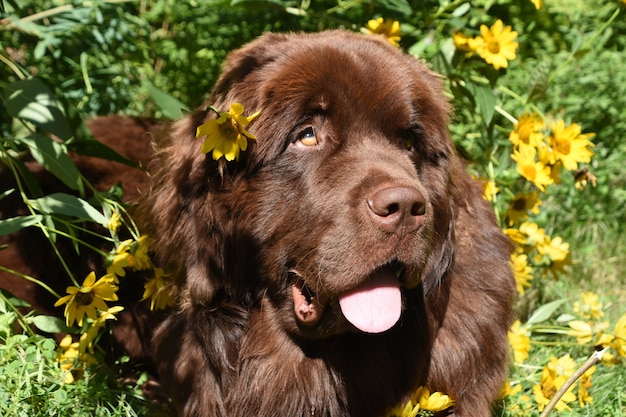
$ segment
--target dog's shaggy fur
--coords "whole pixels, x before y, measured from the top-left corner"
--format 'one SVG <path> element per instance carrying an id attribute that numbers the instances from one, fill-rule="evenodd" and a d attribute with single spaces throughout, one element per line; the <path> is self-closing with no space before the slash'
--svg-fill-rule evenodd
<path id="1" fill-rule="evenodd" d="M 465 174 L 446 131 L 448 106 L 441 94 L 441 81 L 415 59 L 378 39 L 336 31 L 311 35 L 267 35 L 231 55 L 208 103 L 225 110 L 234 102 L 242 103 L 249 112 L 262 111 L 250 128 L 258 139 L 237 163 L 228 164 L 222 178 L 213 159 L 200 153 L 195 129 L 214 113 L 201 110 L 175 124 L 168 143 L 160 150 L 160 170 L 146 208 L 153 221 L 151 231 L 160 262 L 177 272 L 183 292 L 181 308 L 156 331 L 156 357 L 162 378 L 184 416 L 380 416 L 407 397 L 419 384 L 449 394 L 456 402 L 456 415 L 485 416 L 504 379 L 507 354 L 506 332 L 510 321 L 514 287 L 509 264 L 509 243 L 499 229 L 478 185 Z M 376 334 L 354 328 L 358 318 L 345 319 L 339 300 L 347 293 L 366 293 L 365 286 L 385 282 L 391 274 L 402 289 L 402 316 L 394 327 Z M 363 310 L 375 309 L 377 294 L 363 298 Z"/>
<path id="2" fill-rule="evenodd" d="M 264 417 L 284 416 L 379 417 L 409 397 L 419 385 L 448 394 L 456 402 L 450 413 L 460 416 L 487 416 L 505 376 L 514 284 L 509 265 L 510 244 L 497 225 L 490 206 L 483 198 L 481 188 L 465 173 L 446 130 L 450 108 L 441 93 L 442 81 L 421 63 L 378 38 L 334 31 L 317 34 L 267 34 L 232 54 L 206 105 L 173 125 L 168 135 L 158 140 L 153 185 L 139 207 L 146 232 L 151 236 L 156 262 L 175 276 L 180 292 L 179 308 L 168 316 L 154 332 L 153 346 L 159 377 L 181 416 Z M 195 129 L 216 114 L 207 106 L 227 110 L 232 103 L 242 103 L 247 113 L 262 111 L 248 128 L 257 138 L 237 161 L 221 164 L 201 152 Z"/>

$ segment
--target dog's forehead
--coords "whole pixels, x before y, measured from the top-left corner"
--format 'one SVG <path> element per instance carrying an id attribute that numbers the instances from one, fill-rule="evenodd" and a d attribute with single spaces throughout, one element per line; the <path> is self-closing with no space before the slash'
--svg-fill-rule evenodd
<path id="1" fill-rule="evenodd" d="M 359 112 L 379 114 L 387 112 L 394 113 L 411 111 L 413 102 L 419 102 L 418 84 L 425 82 L 420 72 L 420 64 L 415 60 L 410 60 L 397 50 L 380 42 L 357 37 L 351 38 L 349 42 L 315 42 L 308 39 L 298 39 L 293 46 L 284 51 L 270 64 L 263 70 L 261 91 L 267 104 L 274 102 L 276 98 L 280 98 L 281 105 L 304 106 L 303 111 L 313 109 L 328 110 L 336 113 L 349 106 L 349 113 Z"/>

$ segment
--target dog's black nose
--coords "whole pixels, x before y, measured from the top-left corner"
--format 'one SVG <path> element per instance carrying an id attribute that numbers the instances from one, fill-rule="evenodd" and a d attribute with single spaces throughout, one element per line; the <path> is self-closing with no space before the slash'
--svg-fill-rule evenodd
<path id="1" fill-rule="evenodd" d="M 371 214 L 376 224 L 384 231 L 390 233 L 409 233 L 415 231 L 423 224 L 425 211 L 425 199 L 422 193 L 414 187 L 408 186 L 391 186 L 389 187 L 381 188 L 373 192 L 367 200 L 367 204 Z"/>

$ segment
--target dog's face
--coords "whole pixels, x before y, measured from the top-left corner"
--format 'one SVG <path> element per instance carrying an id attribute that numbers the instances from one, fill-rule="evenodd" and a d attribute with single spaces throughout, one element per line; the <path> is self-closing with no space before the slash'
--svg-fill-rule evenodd
<path id="1" fill-rule="evenodd" d="M 164 213 L 158 223 L 167 225 L 162 239 L 178 240 L 181 269 L 185 269 L 188 303 L 206 302 L 221 294 L 251 303 L 264 298 L 263 307 L 272 311 L 285 330 L 303 338 L 321 338 L 348 331 L 384 332 L 400 319 L 403 303 L 403 290 L 438 279 L 451 257 L 451 204 L 449 198 L 452 146 L 446 130 L 448 107 L 441 94 L 440 80 L 415 59 L 405 55 L 381 39 L 340 32 L 311 35 L 267 35 L 231 56 L 208 104 L 226 111 L 232 102 L 242 103 L 248 113 L 262 111 L 248 129 L 258 137 L 239 161 L 228 164 L 221 177 L 211 156 L 200 154 L 200 142 L 195 137 L 196 127 L 215 114 L 199 112 L 178 123 L 172 146 L 178 150 L 170 162 L 177 193 L 160 197 L 179 200 L 171 213 Z"/>

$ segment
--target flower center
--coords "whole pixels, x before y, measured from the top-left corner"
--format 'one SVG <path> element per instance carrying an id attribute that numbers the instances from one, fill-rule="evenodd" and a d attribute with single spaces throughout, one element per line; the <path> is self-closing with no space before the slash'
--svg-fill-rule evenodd
<path id="1" fill-rule="evenodd" d="M 561 140 L 556 142 L 556 146 L 557 150 L 560 154 L 567 155 L 570 153 L 570 145 L 569 141 L 565 140 Z"/>
<path id="2" fill-rule="evenodd" d="M 500 46 L 498 41 L 496 40 L 490 40 L 487 45 L 488 50 L 492 53 L 494 54 L 498 54 L 500 51 Z"/>
<path id="3" fill-rule="evenodd" d="M 235 141 L 237 139 L 239 132 L 235 123 L 232 119 L 229 119 L 223 123 L 219 125 L 218 129 L 219 129 L 221 135 L 225 138 L 231 141 Z"/>
<path id="4" fill-rule="evenodd" d="M 77 304 L 80 305 L 84 306 L 89 305 L 93 302 L 94 298 L 94 297 L 90 290 L 89 292 L 83 292 L 81 291 L 76 294 L 75 299 Z"/>
<path id="5" fill-rule="evenodd" d="M 526 207 L 526 201 L 524 198 L 520 198 L 516 200 L 515 200 L 513 204 L 513 210 L 518 211 L 524 211 Z"/>

